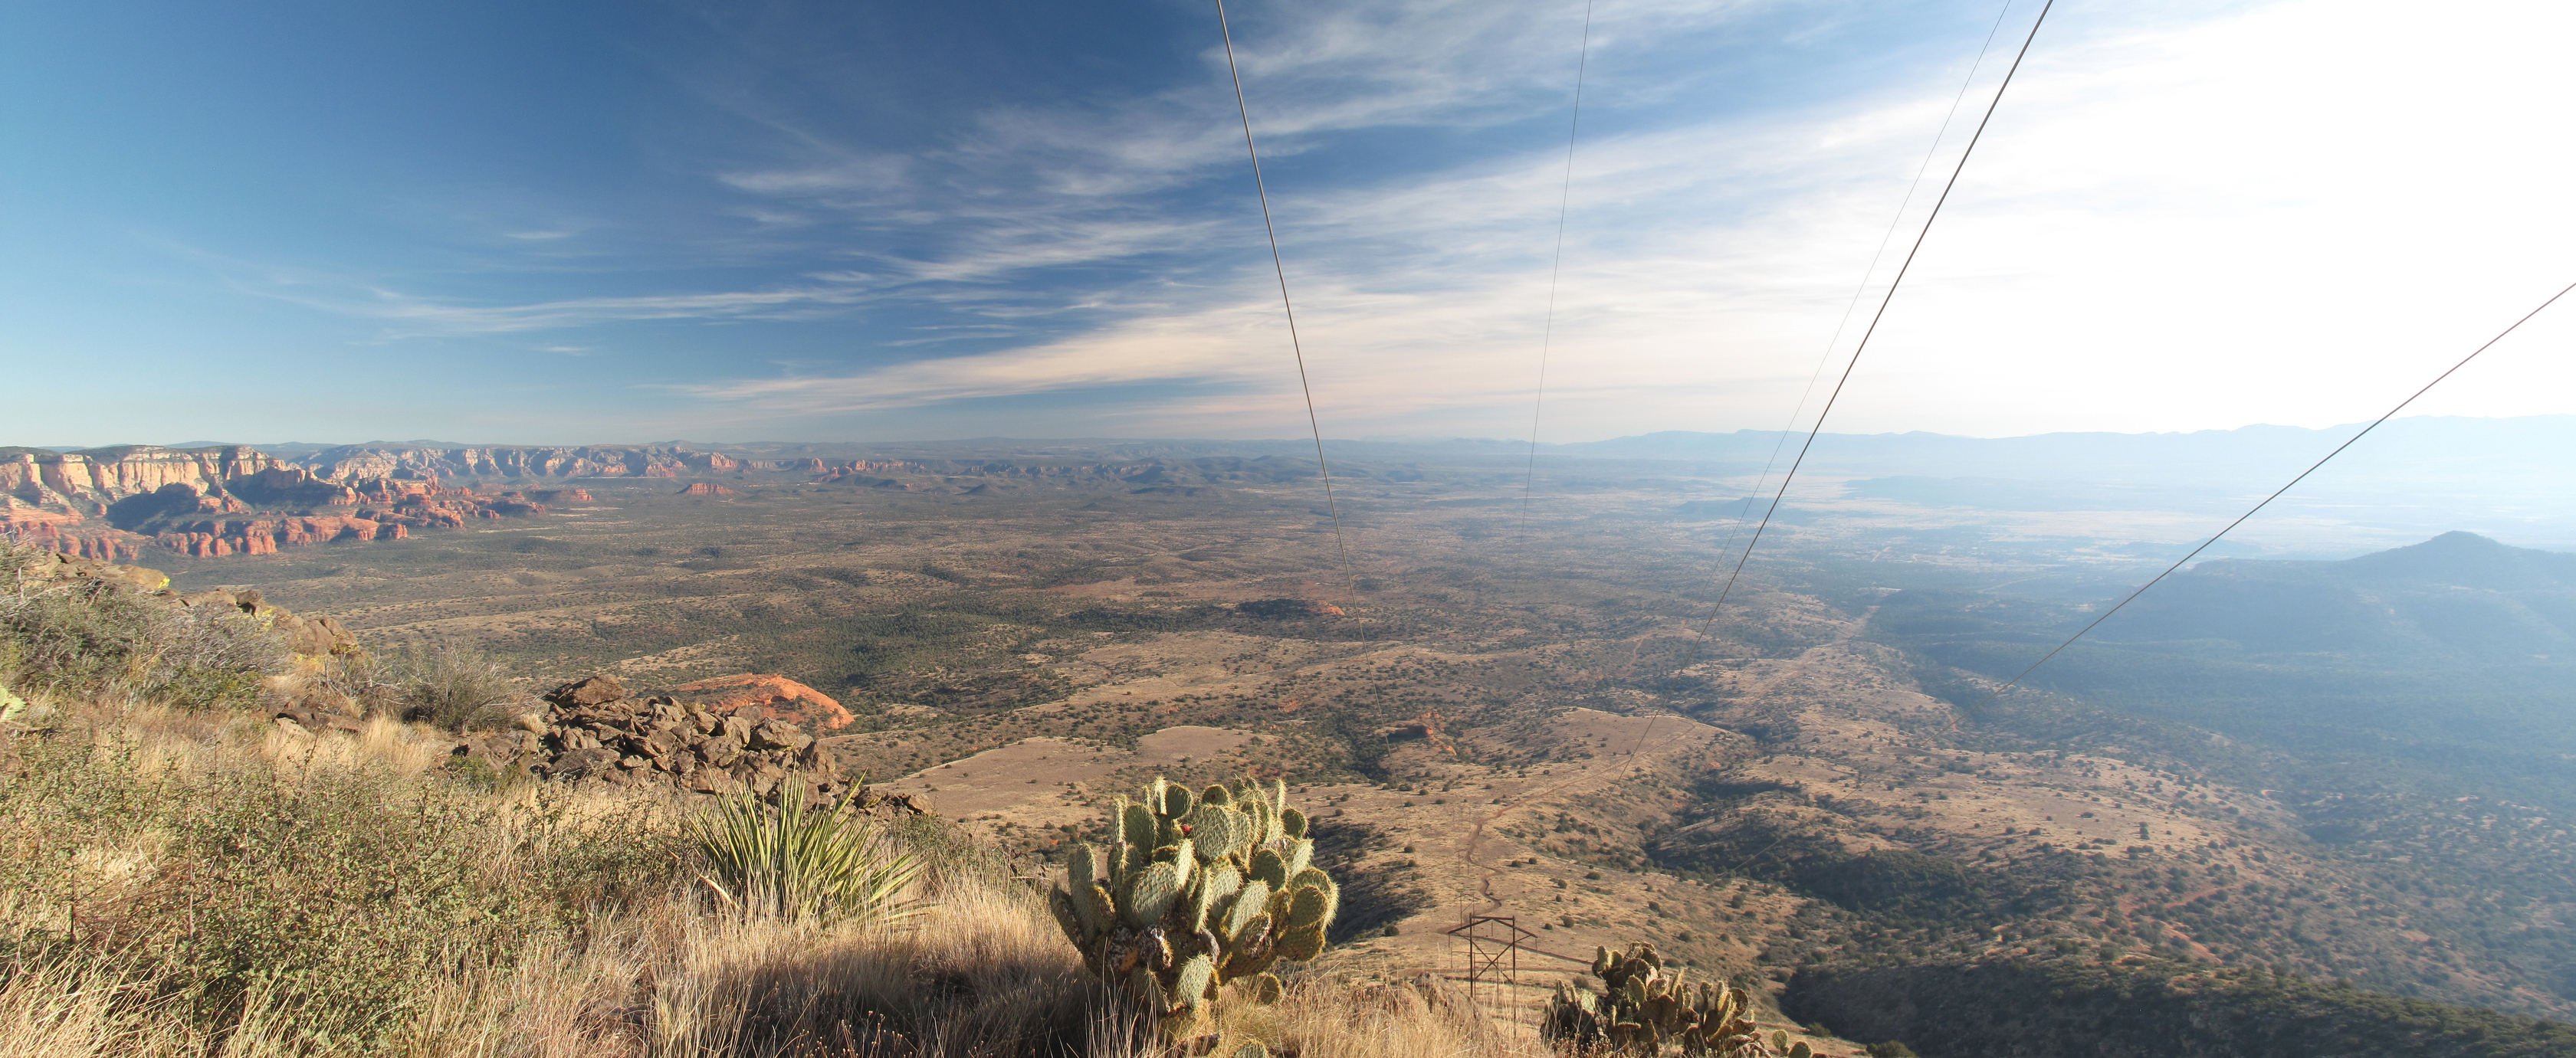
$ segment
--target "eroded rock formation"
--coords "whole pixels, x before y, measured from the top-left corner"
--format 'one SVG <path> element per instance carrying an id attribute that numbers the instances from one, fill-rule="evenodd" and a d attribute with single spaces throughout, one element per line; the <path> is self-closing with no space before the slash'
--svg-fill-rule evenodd
<path id="1" fill-rule="evenodd" d="M 1149 458 L 1099 462 L 1044 459 L 829 459 L 814 457 L 749 460 L 674 446 L 473 447 L 403 444 L 340 446 L 290 460 L 241 445 L 180 449 L 128 446 L 71 452 L 0 447 L 0 532 L 84 557 L 133 558 L 153 544 L 193 556 L 254 555 L 318 543 L 399 539 L 422 529 L 455 528 L 478 519 L 543 515 L 548 503 L 593 502 L 585 488 L 537 486 L 574 479 L 786 476 L 797 484 L 970 495 L 1038 488 L 1103 489 L 1186 497 L 1231 487 L 1276 485 L 1312 478 L 1313 465 L 1280 457 Z M 736 490 L 703 479 L 678 490 L 683 495 L 723 498 Z M 493 481 L 531 491 L 489 494 Z"/>
<path id="2" fill-rule="evenodd" d="M 470 488 L 446 488 L 436 476 L 398 465 L 331 472 L 290 464 L 244 446 L 181 450 L 138 445 L 67 453 L 30 449 L 0 449 L 0 530 L 23 542 L 84 558 L 138 558 L 147 544 L 198 557 L 263 554 L 316 543 L 402 539 L 419 528 L 454 528 L 475 520 L 543 515 L 546 506 L 514 491 L 487 496 Z"/>
<path id="3" fill-rule="evenodd" d="M 438 448 L 395 445 L 357 445 L 325 450 L 303 461 L 304 465 L 325 478 L 421 477 L 439 479 L 466 477 L 534 478 L 614 477 L 671 478 L 694 473 L 725 473 L 740 469 L 743 463 L 726 455 L 655 446 L 613 446 Z"/>
<path id="4" fill-rule="evenodd" d="M 770 674 L 741 674 L 691 682 L 672 689 L 670 693 L 684 702 L 729 715 L 750 715 L 765 719 L 781 720 L 819 731 L 837 730 L 851 724 L 855 717 L 835 699 L 797 681 Z"/>

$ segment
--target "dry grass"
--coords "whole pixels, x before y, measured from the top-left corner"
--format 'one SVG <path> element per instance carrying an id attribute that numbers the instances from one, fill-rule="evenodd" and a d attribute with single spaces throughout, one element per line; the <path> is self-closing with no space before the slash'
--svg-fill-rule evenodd
<path id="1" fill-rule="evenodd" d="M 1358 985 L 1319 981 L 1304 982 L 1273 1008 L 1237 1007 L 1226 1012 L 1230 1034 L 1267 1042 L 1274 1053 L 1309 1058 L 1553 1058 L 1553 1053 L 1529 1034 L 1515 1034 L 1500 1026 L 1448 982 L 1428 974 L 1407 981 Z"/>
<path id="2" fill-rule="evenodd" d="M 445 770 L 449 742 L 429 728 L 378 718 L 356 737 L 298 735 L 248 717 L 144 706 L 52 710 L 53 737 L 16 746 L 0 776 L 0 846 L 16 874 L 0 886 L 0 1056 L 190 1058 L 379 1054 L 476 1058 L 905 1058 L 1152 1054 L 1152 1033 L 1088 976 L 1030 886 L 993 852 L 940 825 L 911 826 L 887 837 L 926 863 L 910 894 L 925 910 L 909 921 L 832 923 L 728 912 L 696 886 L 679 837 L 685 806 L 622 793 L 569 797 L 531 785 L 483 790 Z M 1345 991 L 1315 982 L 1274 1008 L 1229 1007 L 1227 1053 L 1242 1039 L 1310 1058 L 1483 1058 L 1526 1053 L 1435 983 Z M 349 880 L 398 892 L 434 883 L 472 892 L 470 902 L 405 911 L 372 903 Z M 304 976 L 262 974 L 280 960 Z M 226 919 L 217 904 L 248 907 Z"/>

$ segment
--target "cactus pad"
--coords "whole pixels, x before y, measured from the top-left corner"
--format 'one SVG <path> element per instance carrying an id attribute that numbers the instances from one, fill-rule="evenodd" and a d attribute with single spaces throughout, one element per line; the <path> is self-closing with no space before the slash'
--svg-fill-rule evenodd
<path id="1" fill-rule="evenodd" d="M 1166 1042 L 1185 1041 L 1212 1023 L 1198 1009 L 1232 982 L 1245 983 L 1238 994 L 1260 1004 L 1275 1001 L 1283 988 L 1270 969 L 1280 961 L 1307 961 L 1321 954 L 1338 903 L 1339 891 L 1329 874 L 1312 866 L 1311 819 L 1287 805 L 1284 782 L 1212 786 L 1201 793 L 1158 779 L 1145 787 L 1141 802 L 1119 804 L 1115 820 L 1119 843 L 1105 850 L 1079 844 L 1067 852 L 1067 883 L 1050 893 L 1049 908 L 1093 972 L 1154 1010 Z"/>
<path id="2" fill-rule="evenodd" d="M 1637 943 L 1623 953 L 1598 947 L 1591 967 L 1605 987 L 1597 994 L 1561 982 L 1541 1026 L 1542 1037 L 1570 1051 L 1610 1051 L 1642 1058 L 1662 1053 L 1667 1044 L 1676 1044 L 1684 1055 L 1724 1058 L 1815 1058 L 1788 1047 L 1785 1034 L 1776 1034 L 1768 1048 L 1749 1019 L 1750 999 L 1740 988 L 1703 982 L 1692 988 L 1682 967 L 1670 970 L 1651 944 Z"/>

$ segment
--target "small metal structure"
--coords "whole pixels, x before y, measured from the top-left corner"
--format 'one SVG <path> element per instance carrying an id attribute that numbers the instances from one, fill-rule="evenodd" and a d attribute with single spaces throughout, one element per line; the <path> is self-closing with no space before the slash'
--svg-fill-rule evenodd
<path id="1" fill-rule="evenodd" d="M 1537 935 L 1517 925 L 1517 916 L 1471 915 L 1460 925 L 1445 931 L 1448 935 L 1463 937 L 1466 943 L 1465 980 L 1468 986 L 1470 1000 L 1475 1001 L 1478 983 L 1491 980 L 1500 982 L 1502 1002 L 1508 1004 L 1518 983 L 1519 957 L 1523 938 L 1535 939 Z"/>

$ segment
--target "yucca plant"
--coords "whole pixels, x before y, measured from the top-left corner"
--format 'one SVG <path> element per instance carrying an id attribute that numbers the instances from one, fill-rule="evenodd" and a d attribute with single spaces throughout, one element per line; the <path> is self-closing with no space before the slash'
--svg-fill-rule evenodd
<path id="1" fill-rule="evenodd" d="M 689 822 L 689 829 L 708 866 L 700 878 L 728 905 L 744 913 L 835 923 L 853 921 L 895 922 L 918 913 L 917 902 L 904 891 L 922 870 L 918 857 L 891 846 L 840 810 L 847 802 L 809 806 L 803 797 L 787 794 L 773 807 L 747 793 L 724 799 Z"/>

